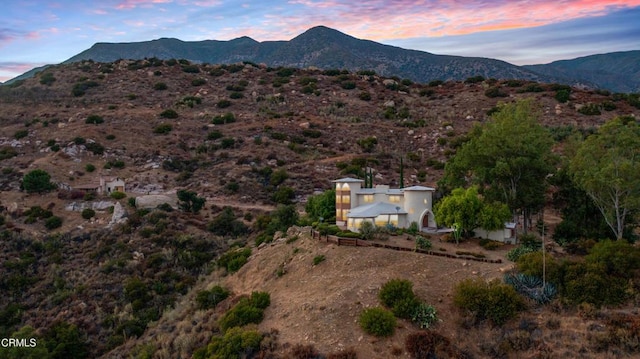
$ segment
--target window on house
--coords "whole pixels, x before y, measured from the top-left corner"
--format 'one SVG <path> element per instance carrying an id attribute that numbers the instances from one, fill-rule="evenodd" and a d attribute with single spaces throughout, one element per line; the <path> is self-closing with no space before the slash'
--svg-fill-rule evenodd
<path id="1" fill-rule="evenodd" d="M 389 201 L 392 203 L 399 203 L 401 199 L 401 197 L 397 195 L 393 195 L 389 196 Z"/>
<path id="2" fill-rule="evenodd" d="M 365 203 L 369 203 L 373 202 L 374 196 L 372 195 L 364 195 L 363 199 Z"/>

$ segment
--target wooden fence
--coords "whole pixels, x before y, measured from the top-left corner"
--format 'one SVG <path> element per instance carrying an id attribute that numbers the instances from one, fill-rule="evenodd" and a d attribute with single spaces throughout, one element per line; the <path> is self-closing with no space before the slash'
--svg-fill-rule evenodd
<path id="1" fill-rule="evenodd" d="M 367 241 L 361 239 L 340 237 L 333 235 L 321 235 L 318 231 L 311 229 L 311 237 L 320 241 L 320 242 L 333 243 L 339 246 L 371 247 L 383 248 L 400 251 L 412 252 L 435 256 L 457 259 L 476 261 L 490 263 L 502 263 L 502 259 L 496 259 L 482 258 L 471 256 L 453 254 L 436 251 L 390 245 L 386 244 Z"/>

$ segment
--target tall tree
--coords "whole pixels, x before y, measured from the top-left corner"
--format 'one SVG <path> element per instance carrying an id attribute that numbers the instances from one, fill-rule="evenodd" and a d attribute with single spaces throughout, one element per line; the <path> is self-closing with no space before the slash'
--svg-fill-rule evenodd
<path id="1" fill-rule="evenodd" d="M 622 239 L 625 227 L 630 216 L 640 209 L 640 125 L 633 117 L 620 117 L 609 121 L 600 127 L 598 132 L 586 138 L 571 161 L 570 170 L 576 183 L 591 197 L 598 208 L 617 239 Z"/>
<path id="2" fill-rule="evenodd" d="M 447 226 L 461 229 L 466 237 L 475 229 L 480 227 L 489 231 L 496 230 L 504 227 L 504 223 L 511 217 L 510 211 L 506 205 L 499 202 L 488 202 L 478 194 L 478 189 L 475 185 L 467 189 L 457 188 L 452 191 L 451 195 L 444 197 L 436 206 L 434 210 L 436 218 L 436 222 Z"/>
<path id="3" fill-rule="evenodd" d="M 531 215 L 543 207 L 545 191 L 548 185 L 546 179 L 548 175 L 554 172 L 554 157 L 551 151 L 553 141 L 547 130 L 538 123 L 539 112 L 531 100 L 521 100 L 514 103 L 502 104 L 489 122 L 481 126 L 477 126 L 469 133 L 469 139 L 445 166 L 445 175 L 440 184 L 444 189 L 474 184 L 479 185 L 480 190 L 487 200 L 505 202 L 513 214 L 523 214 L 525 221 L 525 230 L 531 223 Z"/>

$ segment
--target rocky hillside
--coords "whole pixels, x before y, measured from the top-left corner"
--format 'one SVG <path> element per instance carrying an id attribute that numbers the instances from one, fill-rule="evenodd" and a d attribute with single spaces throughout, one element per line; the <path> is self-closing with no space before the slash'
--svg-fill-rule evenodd
<path id="1" fill-rule="evenodd" d="M 108 63 L 87 61 L 51 67 L 35 77 L 0 88 L 0 282 L 0 329 L 4 338 L 26 324 L 36 329 L 38 337 L 54 343 L 63 331 L 88 342 L 89 357 L 123 355 L 143 349 L 144 343 L 132 338 L 151 336 L 170 345 L 161 357 L 188 356 L 216 332 L 215 320 L 224 308 L 196 312 L 191 301 L 199 290 L 219 281 L 233 290 L 227 308 L 250 290 L 261 290 L 273 282 L 272 306 L 265 313 L 263 328 L 280 330 L 284 343 L 310 339 L 296 335 L 315 331 L 314 327 L 305 327 L 297 334 L 283 326 L 296 315 L 282 300 L 293 295 L 283 283 L 268 278 L 277 268 L 275 260 L 295 249 L 288 244 L 265 249 L 266 257 L 252 257 L 249 267 L 226 279 L 213 260 L 230 247 L 253 242 L 278 203 L 292 203 L 301 211 L 307 195 L 330 188 L 333 178 L 361 175 L 363 166 L 375 168 L 375 183 L 397 185 L 400 158 L 404 158 L 405 183 L 435 186 L 445 162 L 464 141 L 473 123 L 485 121 L 499 102 L 531 97 L 540 105 L 540 120 L 560 139 L 574 128 L 593 128 L 620 114 L 638 114 L 638 99 L 526 81 L 501 81 L 472 77 L 465 81 L 422 84 L 398 78 L 386 78 L 367 70 L 359 73 L 262 67 L 253 64 L 209 65 L 154 59 Z M 132 207 L 129 199 L 148 194 L 175 196 L 178 189 L 190 190 L 207 201 L 198 215 L 165 207 L 150 211 Z M 350 270 L 349 249 L 334 255 L 332 247 L 314 247 L 306 240 L 298 267 L 295 288 L 302 289 L 305 280 L 322 274 L 307 265 L 311 253 L 325 254 L 329 265 L 339 258 L 344 273 Z M 127 198 L 98 197 L 73 189 L 96 180 L 102 175 L 125 178 Z M 35 169 L 45 170 L 62 189 L 44 193 L 27 193 L 20 190 L 21 179 Z M 373 289 L 381 279 L 355 294 L 344 290 L 363 278 L 345 276 L 341 296 L 358 296 L 344 305 L 354 310 L 372 301 Z M 317 318 L 323 310 L 335 310 L 316 298 L 308 298 L 308 318 Z M 448 285 L 432 293 L 421 283 L 417 291 L 433 302 L 447 297 Z M 127 223 L 109 225 L 116 202 L 128 213 Z M 331 345 L 319 331 L 314 342 L 325 354 Z M 391 351 L 384 342 L 367 346 L 365 353 Z M 396 275 L 398 270 L 381 266 L 385 279 Z M 359 346 L 361 334 L 344 342 L 344 346 Z M 567 102 L 557 101 L 558 92 L 570 94 Z M 374 255 L 371 263 L 375 268 L 385 256 Z M 218 229 L 232 223 L 231 234 Z M 417 266 L 431 263 L 415 256 Z M 306 302 L 298 299 L 292 302 L 304 307 Z M 94 208 L 91 217 L 81 210 Z M 455 262 L 450 271 L 463 265 Z M 56 228 L 53 217 L 61 219 Z"/>

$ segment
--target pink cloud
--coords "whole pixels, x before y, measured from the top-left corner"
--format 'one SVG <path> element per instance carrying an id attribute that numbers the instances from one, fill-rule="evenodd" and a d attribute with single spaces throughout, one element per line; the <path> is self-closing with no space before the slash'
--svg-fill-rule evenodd
<path id="1" fill-rule="evenodd" d="M 580 18 L 605 15 L 612 10 L 640 6 L 640 0 L 614 0 L 610 1 L 592 0 L 566 0 L 526 2 L 512 1 L 468 1 L 462 2 L 454 0 L 424 1 L 419 2 L 406 0 L 378 0 L 354 2 L 347 0 L 290 0 L 289 5 L 300 6 L 310 10 L 299 16 L 281 16 L 278 22 L 267 21 L 272 26 L 284 26 L 286 33 L 298 33 L 312 26 L 320 24 L 336 28 L 355 36 L 376 40 L 430 36 L 461 35 L 484 31 L 501 30 L 540 26 Z"/>
<path id="2" fill-rule="evenodd" d="M 44 66 L 46 63 L 31 63 L 9 62 L 0 62 L 0 81 L 4 82 L 11 79 L 32 69 L 36 67 Z"/>

